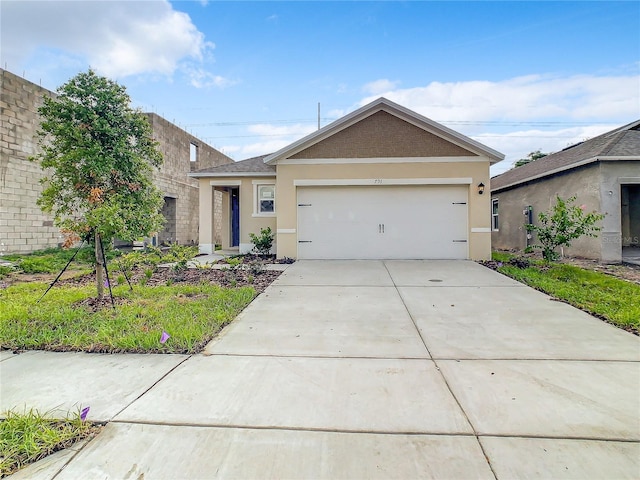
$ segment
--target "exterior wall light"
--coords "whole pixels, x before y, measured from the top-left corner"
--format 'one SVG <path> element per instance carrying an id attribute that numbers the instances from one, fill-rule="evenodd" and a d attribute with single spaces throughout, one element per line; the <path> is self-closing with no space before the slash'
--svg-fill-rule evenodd
<path id="1" fill-rule="evenodd" d="M 478 184 L 478 194 L 482 195 L 484 192 L 485 186 L 482 182 Z"/>

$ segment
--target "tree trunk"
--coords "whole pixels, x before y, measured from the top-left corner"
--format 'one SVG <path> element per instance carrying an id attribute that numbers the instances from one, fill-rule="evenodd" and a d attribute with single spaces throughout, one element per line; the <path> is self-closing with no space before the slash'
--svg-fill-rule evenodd
<path id="1" fill-rule="evenodd" d="M 96 232 L 95 239 L 95 248 L 96 270 L 96 275 L 97 297 L 100 301 L 103 297 L 104 289 L 104 259 L 102 255 L 101 242 L 100 236 Z"/>

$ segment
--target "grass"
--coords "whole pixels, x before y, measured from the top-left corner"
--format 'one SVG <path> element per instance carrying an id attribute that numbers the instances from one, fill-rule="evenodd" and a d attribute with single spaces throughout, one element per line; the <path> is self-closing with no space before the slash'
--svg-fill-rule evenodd
<path id="1" fill-rule="evenodd" d="M 8 475 L 23 467 L 59 450 L 66 448 L 81 439 L 94 435 L 100 428 L 89 422 L 83 421 L 80 416 L 80 412 L 65 419 L 59 420 L 50 419 L 36 410 L 31 409 L 22 413 L 11 411 L 5 412 L 5 419 L 0 422 L 0 478 Z"/>
<path id="2" fill-rule="evenodd" d="M 498 267 L 498 271 L 508 276 L 566 302 L 587 312 L 603 318 L 609 322 L 624 328 L 640 329 L 640 286 L 633 283 L 616 278 L 606 274 L 564 264 L 555 264 L 547 265 L 540 261 L 533 261 L 529 267 L 521 268 L 507 263 L 515 257 L 511 254 L 500 252 L 495 252 L 492 257 L 496 262 L 503 262 L 503 265 Z"/>
<path id="3" fill-rule="evenodd" d="M 95 296 L 95 286 L 53 288 L 41 302 L 36 303 L 49 285 L 43 283 L 17 283 L 0 291 L 0 344 L 9 349 L 38 349 L 60 351 L 174 353 L 194 353 L 200 351 L 215 334 L 249 304 L 255 296 L 255 289 L 248 287 L 229 289 L 209 284 L 142 287 L 137 285 L 132 293 L 125 285 L 113 287 L 114 296 L 120 300 L 115 309 L 106 307 L 94 312 L 91 307 L 83 303 Z M 171 336 L 165 344 L 159 341 L 163 331 Z"/>
<path id="4" fill-rule="evenodd" d="M 15 263 L 18 270 L 28 274 L 45 273 L 56 274 L 61 271 L 76 251 L 76 249 L 49 248 L 28 254 L 8 254 L 3 256 L 3 259 Z M 76 256 L 72 265 L 86 267 L 90 266 L 92 252 L 90 247 L 83 247 Z"/>

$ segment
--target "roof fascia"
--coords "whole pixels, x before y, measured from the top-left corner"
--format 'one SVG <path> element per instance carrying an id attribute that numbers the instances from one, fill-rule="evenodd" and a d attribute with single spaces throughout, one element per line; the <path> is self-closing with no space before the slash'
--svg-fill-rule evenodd
<path id="1" fill-rule="evenodd" d="M 558 173 L 589 164 L 589 163 L 593 163 L 599 160 L 597 156 L 574 163 L 545 172 L 540 174 L 525 178 L 525 179 L 507 184 L 496 189 L 491 188 L 490 192 L 499 191 L 531 181 L 553 175 Z"/>
<path id="2" fill-rule="evenodd" d="M 188 177 L 197 178 L 206 178 L 229 177 L 276 177 L 276 173 L 262 172 L 223 172 L 219 173 L 205 172 L 200 173 L 196 172 L 188 173 Z"/>

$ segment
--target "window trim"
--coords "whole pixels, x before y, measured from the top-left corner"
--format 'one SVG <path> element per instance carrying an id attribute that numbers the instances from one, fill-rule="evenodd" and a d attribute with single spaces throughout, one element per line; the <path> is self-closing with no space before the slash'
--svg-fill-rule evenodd
<path id="1" fill-rule="evenodd" d="M 492 198 L 491 201 L 491 230 L 496 232 L 499 231 L 499 198 Z M 494 204 L 495 206 L 495 214 L 494 211 Z"/>
<path id="2" fill-rule="evenodd" d="M 274 181 L 259 181 L 253 183 L 253 194 L 254 198 L 253 205 L 253 217 L 275 217 L 277 209 L 275 191 L 276 185 Z M 266 187 L 272 187 L 274 192 L 273 205 L 274 205 L 273 212 L 260 212 L 260 202 L 261 200 L 259 195 L 261 187 Z"/>

